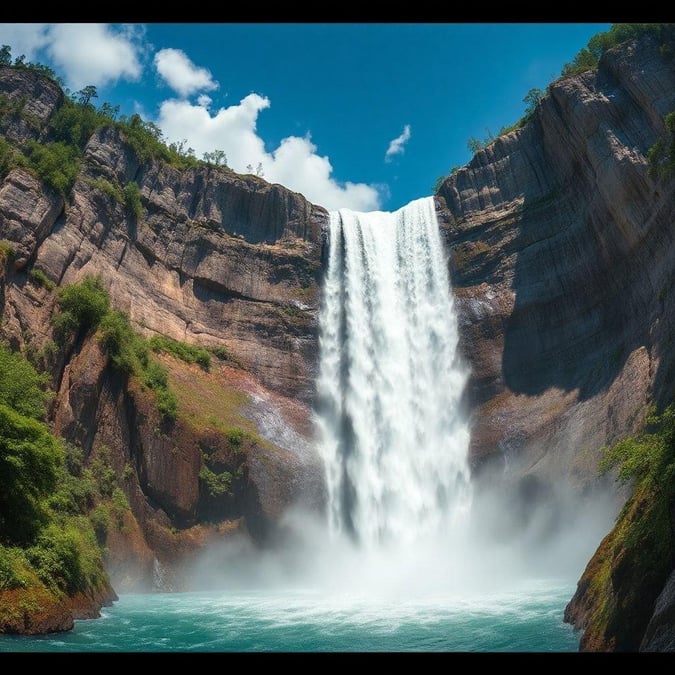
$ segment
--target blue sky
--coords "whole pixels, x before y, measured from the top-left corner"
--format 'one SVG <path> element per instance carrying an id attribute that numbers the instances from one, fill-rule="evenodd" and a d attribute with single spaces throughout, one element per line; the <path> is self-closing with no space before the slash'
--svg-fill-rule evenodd
<path id="1" fill-rule="evenodd" d="M 521 118 L 524 110 L 523 96 L 533 87 L 544 88 L 596 32 L 609 29 L 608 23 L 366 23 L 287 23 L 0 24 L 0 44 L 10 44 L 14 57 L 24 53 L 28 60 L 49 64 L 73 91 L 94 83 L 100 96 L 92 102 L 119 104 L 123 114 L 137 113 L 159 125 L 168 141 L 187 140 L 198 156 L 215 149 L 225 150 L 230 168 L 242 172 L 261 163 L 264 178 L 303 193 L 307 198 L 330 209 L 393 210 L 430 193 L 437 177 L 470 160 L 467 139 L 482 139 Z"/>

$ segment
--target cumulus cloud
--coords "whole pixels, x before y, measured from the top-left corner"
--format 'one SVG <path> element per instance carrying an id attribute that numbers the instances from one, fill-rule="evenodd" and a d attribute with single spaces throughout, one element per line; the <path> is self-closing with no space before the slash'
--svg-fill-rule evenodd
<path id="1" fill-rule="evenodd" d="M 159 74 L 170 87 L 183 98 L 199 91 L 218 89 L 218 83 L 214 81 L 209 70 L 195 65 L 181 49 L 165 48 L 156 53 L 154 59 L 155 66 Z"/>
<path id="2" fill-rule="evenodd" d="M 114 28 L 106 24 L 64 24 L 51 24 L 49 31 L 49 42 L 46 49 L 57 68 L 57 72 L 62 72 L 66 83 L 73 89 L 79 89 L 90 84 L 101 86 L 121 79 L 136 80 L 140 77 L 142 69 L 140 59 L 142 33 L 136 28 L 128 26 Z"/>
<path id="3" fill-rule="evenodd" d="M 42 61 L 41 52 L 45 53 L 51 60 L 57 72 L 71 89 L 77 90 L 87 85 L 99 86 L 122 79 L 137 80 L 141 74 L 140 53 L 144 49 L 143 40 L 144 30 L 138 26 L 113 27 L 107 24 L 92 23 L 56 24 L 35 23 L 31 24 L 0 24 L 0 44 L 10 44 L 13 58 L 25 54 L 27 61 Z"/>
<path id="4" fill-rule="evenodd" d="M 385 161 L 390 162 L 393 155 L 399 154 L 403 154 L 405 145 L 411 137 L 411 127 L 407 123 L 404 127 L 403 132 L 396 138 L 391 141 L 385 155 Z"/>
<path id="5" fill-rule="evenodd" d="M 361 211 L 377 210 L 381 202 L 381 188 L 363 183 L 339 182 L 332 177 L 333 168 L 328 157 L 319 155 L 308 133 L 305 137 L 291 136 L 282 139 L 277 148 L 267 153 L 263 140 L 257 135 L 256 126 L 259 113 L 270 106 L 270 99 L 252 92 L 235 105 L 220 109 L 213 115 L 205 104 L 194 105 L 185 100 L 172 99 L 162 102 L 157 123 L 169 142 L 179 142 L 186 138 L 189 146 L 194 148 L 198 157 L 217 149 L 225 150 L 229 167 L 239 172 L 246 172 L 249 165 L 255 167 L 262 163 L 265 178 L 271 182 L 279 183 L 306 196 L 310 201 L 331 210 L 345 207 Z"/>

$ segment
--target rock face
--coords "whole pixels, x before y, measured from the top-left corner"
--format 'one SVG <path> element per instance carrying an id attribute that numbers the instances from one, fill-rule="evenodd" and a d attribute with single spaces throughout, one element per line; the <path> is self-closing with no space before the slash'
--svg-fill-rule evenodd
<path id="1" fill-rule="evenodd" d="M 567 476 L 581 488 L 590 488 L 597 476 L 598 449 L 640 429 L 649 405 L 669 403 L 675 392 L 675 375 L 672 342 L 675 331 L 675 262 L 674 249 L 675 184 L 650 178 L 646 151 L 665 134 L 663 116 L 675 109 L 675 65 L 651 37 L 610 49 L 601 59 L 599 70 L 552 83 L 531 121 L 479 151 L 470 163 L 444 182 L 437 195 L 437 210 L 450 252 L 449 265 L 461 323 L 461 345 L 473 372 L 466 398 L 475 416 L 470 453 L 477 474 L 550 485 Z M 569 617 L 581 629 L 584 617 Z"/>
<path id="2" fill-rule="evenodd" d="M 639 651 L 656 652 L 671 652 L 675 651 L 675 570 L 670 576 L 663 590 L 656 601 L 653 615 L 647 627 Z"/>
<path id="3" fill-rule="evenodd" d="M 506 460 L 514 471 L 547 474 L 572 473 L 580 444 L 594 449 L 640 427 L 647 402 L 668 400 L 673 392 L 673 351 L 665 348 L 673 330 L 673 245 L 674 187 L 649 178 L 645 152 L 664 133 L 663 116 L 675 107 L 675 68 L 660 56 L 657 45 L 647 40 L 606 52 L 597 71 L 553 83 L 529 124 L 496 140 L 442 185 L 438 195 L 438 211 L 451 254 L 449 265 L 460 317 L 464 354 L 473 370 L 469 396 L 477 420 L 472 437 L 472 456 L 477 465 L 489 459 Z"/>
<path id="4" fill-rule="evenodd" d="M 14 168 L 0 182 L 0 238 L 11 244 L 14 253 L 2 279 L 0 336 L 27 353 L 43 355 L 57 392 L 50 415 L 55 433 L 84 449 L 89 462 L 100 459 L 112 467 L 133 509 L 122 529 L 108 535 L 108 566 L 115 589 L 122 591 L 164 587 L 181 588 L 181 567 L 208 542 L 243 530 L 262 543 L 272 523 L 288 504 L 305 498 L 319 508 L 323 489 L 321 466 L 315 453 L 307 451 L 316 364 L 322 226 L 329 214 L 297 194 L 253 176 L 205 165 L 181 171 L 163 162 L 141 159 L 119 129 L 112 126 L 97 130 L 86 144 L 74 188 L 65 199 L 24 168 Z M 55 351 L 50 320 L 57 308 L 55 293 L 35 282 L 36 271 L 58 286 L 77 282 L 89 275 L 99 276 L 110 295 L 112 308 L 126 312 L 134 329 L 144 337 L 159 335 L 227 353 L 227 359 L 213 358 L 210 372 L 160 354 L 178 398 L 180 414 L 173 425 L 162 422 L 153 393 L 136 380 L 115 372 L 95 335 Z M 58 86 L 28 69 L 0 68 L 0 133 L 18 147 L 31 140 L 49 141 L 49 121 L 65 100 Z M 230 492 L 218 498 L 209 497 L 201 477 L 206 453 L 217 470 L 236 473 Z M 132 209 L 119 197 L 132 181 L 140 190 L 140 209 Z M 224 418 L 244 433 L 243 442 L 220 422 Z M 293 440 L 289 445 L 276 430 L 283 427 Z M 255 420 L 264 418 L 275 422 L 262 427 Z"/>

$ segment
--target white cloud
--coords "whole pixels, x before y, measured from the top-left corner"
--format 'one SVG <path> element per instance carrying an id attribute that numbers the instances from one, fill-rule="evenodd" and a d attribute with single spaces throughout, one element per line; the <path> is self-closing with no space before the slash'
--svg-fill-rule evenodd
<path id="1" fill-rule="evenodd" d="M 310 201 L 331 210 L 344 207 L 360 211 L 377 210 L 381 205 L 381 188 L 364 183 L 338 182 L 331 175 L 333 169 L 328 157 L 318 155 L 309 135 L 304 137 L 292 136 L 283 139 L 275 150 L 267 152 L 263 141 L 256 133 L 257 114 L 270 106 L 270 99 L 251 92 L 236 105 L 219 109 L 213 116 L 205 106 L 192 104 L 185 100 L 172 99 L 162 102 L 157 123 L 169 142 L 180 142 L 183 138 L 195 150 L 197 157 L 216 149 L 225 150 L 229 167 L 239 172 L 246 172 L 247 164 L 255 167 L 262 163 L 265 179 L 301 193 Z"/>
<path id="2" fill-rule="evenodd" d="M 26 23 L 20 24 L 0 23 L 0 45 L 6 44 L 10 46 L 13 59 L 23 54 L 25 55 L 27 61 L 34 61 L 38 51 L 46 45 L 49 41 L 48 30 L 50 24 L 38 23 Z"/>
<path id="3" fill-rule="evenodd" d="M 396 138 L 391 141 L 385 155 L 385 161 L 389 162 L 394 154 L 403 154 L 405 145 L 411 137 L 411 127 L 407 123 L 404 127 L 403 132 Z"/>
<path id="4" fill-rule="evenodd" d="M 178 49 L 166 48 L 155 53 L 154 62 L 158 72 L 168 85 L 182 97 L 186 97 L 200 90 L 212 90 L 218 88 L 218 83 L 213 80 L 210 71 L 205 68 L 197 67 L 187 56 L 183 51 Z"/>
<path id="5" fill-rule="evenodd" d="M 197 99 L 198 105 L 203 107 L 208 108 L 212 101 L 211 97 L 205 94 L 201 94 Z"/>
<path id="6" fill-rule="evenodd" d="M 75 91 L 89 84 L 99 86 L 122 79 L 137 80 L 141 74 L 140 53 L 146 47 L 143 43 L 144 29 L 139 26 L 123 26 L 114 28 L 107 24 L 87 23 L 70 24 L 66 23 L 49 24 L 36 23 L 32 24 L 0 24 L 0 44 L 11 45 L 13 59 L 24 53 L 27 61 L 45 62 L 40 53 L 45 52 L 51 60 L 57 74 L 63 77 L 67 86 Z"/>
<path id="7" fill-rule="evenodd" d="M 141 74 L 140 57 L 142 33 L 139 29 L 129 26 L 114 28 L 106 24 L 63 24 L 51 24 L 48 34 L 49 40 L 46 50 L 56 66 L 57 73 L 62 73 L 67 85 L 75 91 L 89 84 L 100 86 L 122 79 L 137 80 Z"/>

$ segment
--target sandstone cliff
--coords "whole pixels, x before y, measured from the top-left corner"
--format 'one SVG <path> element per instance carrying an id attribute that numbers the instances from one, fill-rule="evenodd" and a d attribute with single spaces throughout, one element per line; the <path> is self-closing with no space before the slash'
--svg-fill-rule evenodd
<path id="1" fill-rule="evenodd" d="M 675 326 L 674 254 L 675 184 L 650 178 L 646 152 L 665 133 L 663 117 L 675 108 L 675 64 L 650 37 L 609 50 L 602 58 L 598 70 L 553 82 L 531 121 L 479 151 L 470 163 L 444 182 L 437 195 L 438 212 L 450 252 L 450 269 L 459 311 L 463 352 L 473 371 L 467 398 L 475 416 L 470 454 L 477 471 L 514 479 L 526 494 L 551 495 L 556 484 L 568 478 L 585 490 L 597 480 L 598 449 L 640 429 L 649 405 L 669 403 L 675 391 L 675 375 L 672 344 Z M 583 615 L 568 617 L 580 628 L 586 627 Z"/>
<path id="2" fill-rule="evenodd" d="M 320 509 L 323 485 L 318 460 L 306 441 L 311 431 L 310 407 L 316 366 L 318 291 L 321 260 L 321 228 L 328 214 L 291 191 L 253 176 L 204 165 L 181 171 L 161 161 L 141 160 L 120 129 L 111 126 L 98 129 L 88 140 L 73 189 L 65 199 L 25 168 L 13 168 L 0 183 L 0 238 L 13 246 L 14 254 L 2 282 L 0 337 L 26 353 L 39 354 L 50 371 L 57 394 L 50 415 L 55 432 L 84 449 L 89 462 L 99 457 L 113 469 L 132 506 L 132 515 L 121 531 L 108 533 L 109 571 L 117 591 L 153 587 L 161 567 L 164 587 L 180 587 L 180 569 L 205 542 L 243 529 L 260 542 L 280 512 L 292 502 L 305 499 Z M 58 286 L 76 282 L 88 275 L 100 276 L 115 309 L 127 312 L 135 331 L 148 338 L 157 333 L 189 344 L 221 349 L 209 372 L 166 355 L 160 356 L 178 400 L 178 418 L 168 426 L 159 416 L 151 394 L 139 383 L 112 370 L 96 336 L 55 351 L 50 320 L 55 310 L 55 292 L 35 281 L 36 271 Z M 58 85 L 27 69 L 0 68 L 0 92 L 11 112 L 0 115 L 0 133 L 13 144 L 50 139 L 49 121 L 65 100 Z M 228 494 L 212 499 L 199 476 L 207 454 L 214 466 L 237 476 Z M 100 185 L 122 188 L 132 180 L 140 187 L 141 210 L 135 214 Z"/>

